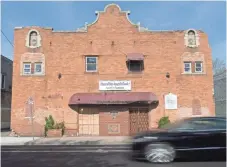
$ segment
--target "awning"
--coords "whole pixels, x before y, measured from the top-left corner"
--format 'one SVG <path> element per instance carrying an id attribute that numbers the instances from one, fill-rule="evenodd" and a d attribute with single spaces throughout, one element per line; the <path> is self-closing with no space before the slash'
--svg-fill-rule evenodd
<path id="1" fill-rule="evenodd" d="M 140 60 L 144 60 L 144 55 L 140 53 L 129 53 L 131 54 L 127 54 L 127 61 L 132 60 L 138 60 L 136 61 Z"/>
<path id="2" fill-rule="evenodd" d="M 143 102 L 147 104 L 151 104 L 153 102 L 158 101 L 156 95 L 150 92 L 111 92 L 109 93 L 77 93 L 75 94 L 70 98 L 69 105 L 86 104 L 129 104 L 139 102 Z"/>

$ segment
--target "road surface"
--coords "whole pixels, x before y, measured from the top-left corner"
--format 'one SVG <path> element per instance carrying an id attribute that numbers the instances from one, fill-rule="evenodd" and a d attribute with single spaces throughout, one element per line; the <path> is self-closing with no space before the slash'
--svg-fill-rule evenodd
<path id="1" fill-rule="evenodd" d="M 203 166 L 210 167 L 226 167 L 226 162 L 216 161 L 218 162 L 175 162 L 168 164 L 151 164 L 147 162 L 135 161 L 129 159 L 130 150 L 129 146 L 85 146 L 74 146 L 76 145 L 68 146 L 55 146 L 2 146 L 1 155 L 2 167 L 9 167 L 13 166 L 22 167 L 28 166 L 29 167 L 87 167 L 152 167 L 187 167 L 199 167 Z"/>

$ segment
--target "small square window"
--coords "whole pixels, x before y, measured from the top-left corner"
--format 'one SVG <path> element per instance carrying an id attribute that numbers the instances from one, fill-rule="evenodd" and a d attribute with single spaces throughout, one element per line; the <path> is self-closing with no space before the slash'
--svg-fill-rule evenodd
<path id="1" fill-rule="evenodd" d="M 97 72 L 97 57 L 86 57 L 86 72 Z"/>
<path id="2" fill-rule="evenodd" d="M 191 73 L 191 62 L 184 62 L 184 72 L 187 73 Z"/>
<path id="3" fill-rule="evenodd" d="M 31 63 L 24 63 L 23 66 L 23 74 L 31 74 Z"/>
<path id="4" fill-rule="evenodd" d="M 127 61 L 127 67 L 129 72 L 142 72 L 144 69 L 144 65 L 143 61 L 133 60 L 129 60 L 131 61 Z"/>
<path id="5" fill-rule="evenodd" d="M 35 63 L 35 74 L 39 74 L 42 73 L 42 63 Z"/>
<path id="6" fill-rule="evenodd" d="M 202 63 L 203 62 L 195 62 L 195 72 L 203 72 Z"/>

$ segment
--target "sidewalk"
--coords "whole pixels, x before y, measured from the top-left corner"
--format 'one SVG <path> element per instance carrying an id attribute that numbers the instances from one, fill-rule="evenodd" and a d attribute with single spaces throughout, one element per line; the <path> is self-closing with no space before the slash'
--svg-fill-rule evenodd
<path id="1" fill-rule="evenodd" d="M 1 145 L 119 145 L 124 144 L 122 145 L 129 144 L 130 144 L 130 137 L 126 136 L 108 136 L 104 137 L 100 136 L 94 137 L 90 136 L 92 137 L 71 137 L 51 138 L 41 138 L 35 137 L 35 140 L 33 141 L 32 137 L 1 137 Z"/>
<path id="2" fill-rule="evenodd" d="M 28 142 L 30 142 L 34 139 L 31 137 L 1 137 L 1 145 L 24 145 Z M 36 140 L 40 138 L 38 137 L 33 138 Z"/>

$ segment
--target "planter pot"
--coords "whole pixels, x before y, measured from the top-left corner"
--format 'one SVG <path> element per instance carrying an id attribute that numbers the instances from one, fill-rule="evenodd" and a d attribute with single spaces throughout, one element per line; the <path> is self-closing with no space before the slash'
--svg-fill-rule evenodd
<path id="1" fill-rule="evenodd" d="M 62 129 L 49 129 L 47 132 L 47 137 L 62 137 Z"/>

